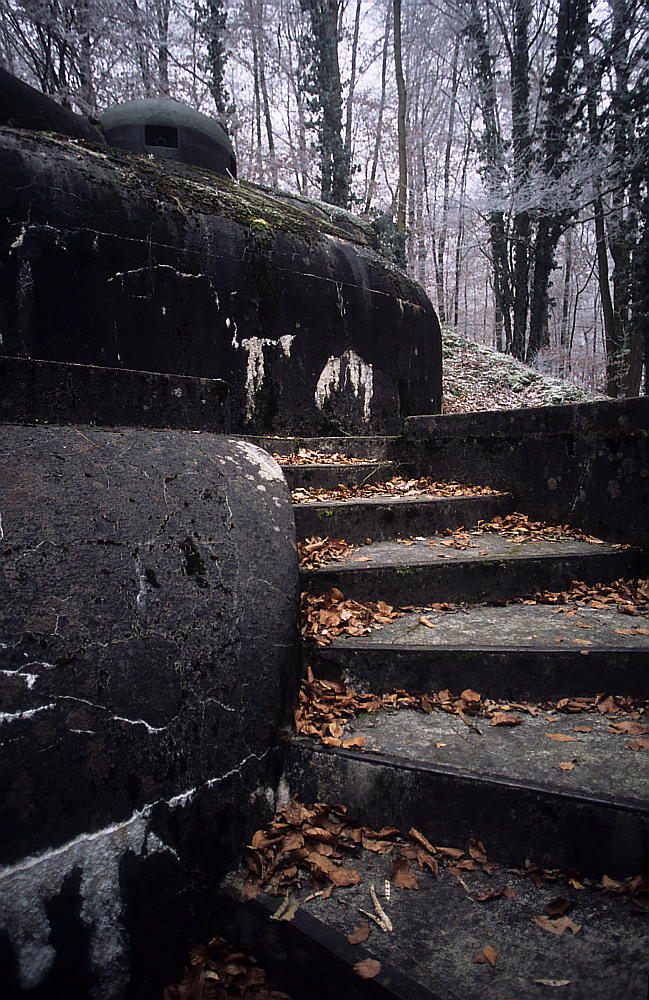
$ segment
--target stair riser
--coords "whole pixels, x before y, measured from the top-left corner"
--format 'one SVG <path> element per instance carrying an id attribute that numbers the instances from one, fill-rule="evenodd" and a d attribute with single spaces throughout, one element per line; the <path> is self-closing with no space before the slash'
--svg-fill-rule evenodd
<path id="1" fill-rule="evenodd" d="M 347 598 L 363 602 L 382 600 L 395 606 L 424 605 L 434 602 L 483 602 L 490 599 L 500 600 L 543 591 L 559 592 L 568 589 L 574 579 L 592 584 L 638 575 L 644 567 L 640 554 L 625 551 L 568 556 L 562 559 L 554 556 L 520 557 L 515 559 L 462 561 L 454 563 L 450 558 L 442 563 L 406 567 L 346 568 L 319 570 L 301 570 L 300 575 L 301 590 L 317 594 L 327 593 L 334 586 Z"/>
<path id="2" fill-rule="evenodd" d="M 436 692 L 447 689 L 456 694 L 467 688 L 480 692 L 483 698 L 537 702 L 570 697 L 592 697 L 601 692 L 647 697 L 649 693 L 647 664 L 649 658 L 646 650 L 608 650 L 586 651 L 557 649 L 533 651 L 528 649 L 476 650 L 457 648 L 434 650 L 363 647 L 356 646 L 352 649 L 305 646 L 303 653 L 304 662 L 309 664 L 318 678 L 340 677 L 350 688 L 360 693 L 386 694 L 397 688 L 413 693 Z"/>
<path id="3" fill-rule="evenodd" d="M 480 520 L 491 520 L 497 515 L 504 516 L 513 509 L 511 497 L 487 497 L 455 499 L 412 500 L 391 502 L 383 500 L 373 503 L 295 504 L 296 535 L 300 539 L 315 536 L 326 536 L 343 539 L 350 544 L 364 544 L 369 537 L 373 542 L 416 536 L 429 536 L 460 527 L 472 528 Z"/>
<path id="4" fill-rule="evenodd" d="M 400 439 L 388 436 L 309 438 L 290 437 L 284 438 L 274 437 L 240 436 L 273 454 L 287 456 L 296 454 L 302 449 L 325 454 L 341 454 L 347 457 L 372 461 L 390 460 L 400 448 Z"/>
<path id="5" fill-rule="evenodd" d="M 483 841 L 490 859 L 499 864 L 524 868 L 526 858 L 545 868 L 573 867 L 587 877 L 599 878 L 603 874 L 622 879 L 646 871 L 649 836 L 649 817 L 626 804 L 565 795 L 536 788 L 413 765 L 402 765 L 398 760 L 322 746 L 303 739 L 293 740 L 286 772 L 289 788 L 302 801 L 345 802 L 350 815 L 376 829 L 391 823 L 404 832 L 415 826 L 434 844 L 467 848 L 470 837 Z"/>
<path id="6" fill-rule="evenodd" d="M 313 487 L 317 488 L 334 489 L 340 485 L 346 486 L 359 485 L 386 481 L 397 475 L 405 475 L 404 470 L 391 464 L 369 463 L 360 464 L 308 466 L 310 465 L 283 465 L 282 469 L 290 489 L 305 488 Z"/>

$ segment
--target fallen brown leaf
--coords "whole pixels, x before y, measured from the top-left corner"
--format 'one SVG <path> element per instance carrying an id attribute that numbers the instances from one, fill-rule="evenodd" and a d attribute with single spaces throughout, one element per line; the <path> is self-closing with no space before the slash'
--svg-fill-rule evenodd
<path id="1" fill-rule="evenodd" d="M 363 735 L 357 735 L 342 741 L 343 748 L 347 748 L 358 747 L 363 748 L 366 744 L 366 737 Z"/>
<path id="2" fill-rule="evenodd" d="M 346 936 L 350 944 L 354 945 L 365 942 L 368 938 L 370 933 L 370 927 L 369 923 L 364 923 L 359 926 L 355 927 L 353 931 Z"/>
<path id="3" fill-rule="evenodd" d="M 409 829 L 409 836 L 428 852 L 433 856 L 435 853 L 435 848 L 421 832 L 414 828 Z"/>
<path id="4" fill-rule="evenodd" d="M 649 749 L 649 739 L 641 737 L 639 737 L 634 741 L 630 741 L 625 744 L 625 747 L 634 751 L 641 751 Z"/>
<path id="5" fill-rule="evenodd" d="M 608 732 L 619 734 L 638 735 L 644 735 L 649 733 L 649 728 L 648 728 L 635 720 L 623 720 L 619 722 L 613 723 L 606 727 Z"/>
<path id="6" fill-rule="evenodd" d="M 532 921 L 542 928 L 558 936 L 563 935 L 567 929 L 571 930 L 573 935 L 577 934 L 581 928 L 581 925 L 577 925 L 568 916 L 552 917 L 546 914 L 539 917 L 533 917 Z"/>
<path id="7" fill-rule="evenodd" d="M 420 887 L 416 876 L 413 871 L 407 858 L 403 857 L 399 857 L 394 860 L 392 872 L 390 879 L 391 884 L 397 888 L 418 890 Z"/>
<path id="8" fill-rule="evenodd" d="M 522 719 L 515 715 L 504 712 L 494 712 L 489 723 L 490 726 L 514 726 L 522 723 Z"/>
<path id="9" fill-rule="evenodd" d="M 544 733 L 545 737 L 554 741 L 559 742 L 570 742 L 577 741 L 576 738 L 567 734 L 557 733 Z"/>
<path id="10" fill-rule="evenodd" d="M 566 771 L 573 770 L 575 765 L 571 762 L 562 762 L 559 764 L 559 768 L 564 771 Z"/>
<path id="11" fill-rule="evenodd" d="M 490 945 L 486 945 L 481 952 L 475 955 L 472 963 L 479 964 L 489 963 L 493 968 L 495 966 L 498 954 Z"/>
<path id="12" fill-rule="evenodd" d="M 368 979 L 376 977 L 381 970 L 381 963 L 374 959 L 368 958 L 355 964 L 353 970 L 356 975 L 363 979 Z"/>

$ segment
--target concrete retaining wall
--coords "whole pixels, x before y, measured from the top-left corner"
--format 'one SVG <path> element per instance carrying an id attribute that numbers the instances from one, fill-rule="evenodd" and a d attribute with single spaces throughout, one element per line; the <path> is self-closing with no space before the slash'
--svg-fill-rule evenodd
<path id="1" fill-rule="evenodd" d="M 511 491 L 525 512 L 533 516 L 581 525 L 585 530 L 605 538 L 649 546 L 649 398 L 636 398 L 627 400 L 515 410 L 483 412 L 435 417 L 415 417 L 406 422 L 403 457 L 409 457 L 421 472 L 442 479 L 490 485 Z"/>
<path id="2" fill-rule="evenodd" d="M 2 764 L 0 771 L 0 972 L 2 996 L 117 998 L 159 996 L 162 984 L 177 978 L 188 942 L 209 933 L 209 908 L 215 880 L 238 857 L 242 841 L 274 808 L 277 733 L 293 700 L 297 682 L 296 625 L 297 571 L 293 517 L 286 482 L 271 456 L 247 442 L 187 431 L 0 425 L 0 672 Z"/>

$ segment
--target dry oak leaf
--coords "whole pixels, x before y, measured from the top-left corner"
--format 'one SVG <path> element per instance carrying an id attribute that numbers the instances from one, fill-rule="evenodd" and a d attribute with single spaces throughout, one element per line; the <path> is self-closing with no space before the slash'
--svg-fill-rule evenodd
<path id="1" fill-rule="evenodd" d="M 570 918 L 565 915 L 557 918 L 546 914 L 539 917 L 533 917 L 532 921 L 537 924 L 541 928 L 559 936 L 563 935 L 566 930 L 570 929 L 575 936 L 583 926 L 575 924 Z"/>
<path id="2" fill-rule="evenodd" d="M 562 771 L 566 771 L 573 770 L 575 765 L 571 762 L 560 762 L 559 767 Z"/>
<path id="3" fill-rule="evenodd" d="M 409 831 L 409 836 L 423 847 L 428 852 L 433 855 L 435 854 L 435 848 L 420 831 L 415 828 L 411 828 Z"/>
<path id="4" fill-rule="evenodd" d="M 368 979 L 373 978 L 378 975 L 381 970 L 381 963 L 374 959 L 368 958 L 355 964 L 353 970 L 356 975 L 363 979 Z"/>
<path id="5" fill-rule="evenodd" d="M 352 932 L 347 935 L 347 938 L 350 944 L 354 945 L 365 942 L 368 938 L 370 933 L 370 927 L 369 923 L 364 923 L 359 926 L 355 926 Z"/>
<path id="6" fill-rule="evenodd" d="M 521 718 L 510 713 L 499 711 L 495 711 L 491 717 L 489 724 L 489 726 L 513 726 L 523 723 Z"/>
<path id="7" fill-rule="evenodd" d="M 356 736 L 343 740 L 342 744 L 343 748 L 349 749 L 347 748 L 357 747 L 361 748 L 365 746 L 366 742 L 366 737 L 363 735 L 356 735 Z"/>
<path id="8" fill-rule="evenodd" d="M 297 898 L 291 895 L 287 895 L 274 913 L 269 919 L 279 921 L 291 921 L 297 911 L 298 907 Z"/>
<path id="9" fill-rule="evenodd" d="M 487 857 L 486 850 L 482 842 L 471 839 L 469 843 L 469 854 L 474 860 L 482 864 L 487 864 Z"/>
<path id="10" fill-rule="evenodd" d="M 482 951 L 473 957 L 473 963 L 480 964 L 488 963 L 493 967 L 495 966 L 498 954 L 490 945 L 486 945 Z"/>
<path id="11" fill-rule="evenodd" d="M 397 888 L 418 890 L 420 886 L 407 858 L 403 857 L 399 857 L 394 860 L 392 872 L 390 879 L 391 884 Z"/>
<path id="12" fill-rule="evenodd" d="M 545 733 L 546 738 L 550 739 L 557 742 L 570 742 L 577 741 L 576 737 L 567 734 L 559 733 Z"/>
<path id="13" fill-rule="evenodd" d="M 516 896 L 516 892 L 504 886 L 501 890 L 497 891 L 491 888 L 484 890 L 480 895 L 476 897 L 476 901 L 482 902 L 502 897 L 513 898 Z"/>
<path id="14" fill-rule="evenodd" d="M 608 732 L 622 734 L 635 735 L 633 736 L 649 734 L 649 728 L 634 720 L 624 720 L 619 722 L 613 723 L 606 727 Z"/>
<path id="15" fill-rule="evenodd" d="M 649 749 L 649 739 L 640 737 L 634 741 L 630 741 L 625 744 L 626 748 L 636 751 L 640 751 Z"/>

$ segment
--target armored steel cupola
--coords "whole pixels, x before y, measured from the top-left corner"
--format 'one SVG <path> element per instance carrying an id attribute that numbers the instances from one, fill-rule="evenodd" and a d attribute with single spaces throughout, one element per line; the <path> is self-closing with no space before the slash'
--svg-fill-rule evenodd
<path id="1" fill-rule="evenodd" d="M 232 145 L 225 129 L 220 123 L 193 109 L 174 100 L 162 98 L 129 101 L 110 108 L 100 117 L 107 142 L 114 147 L 130 150 L 138 153 L 194 165 L 236 178 L 236 159 Z"/>

